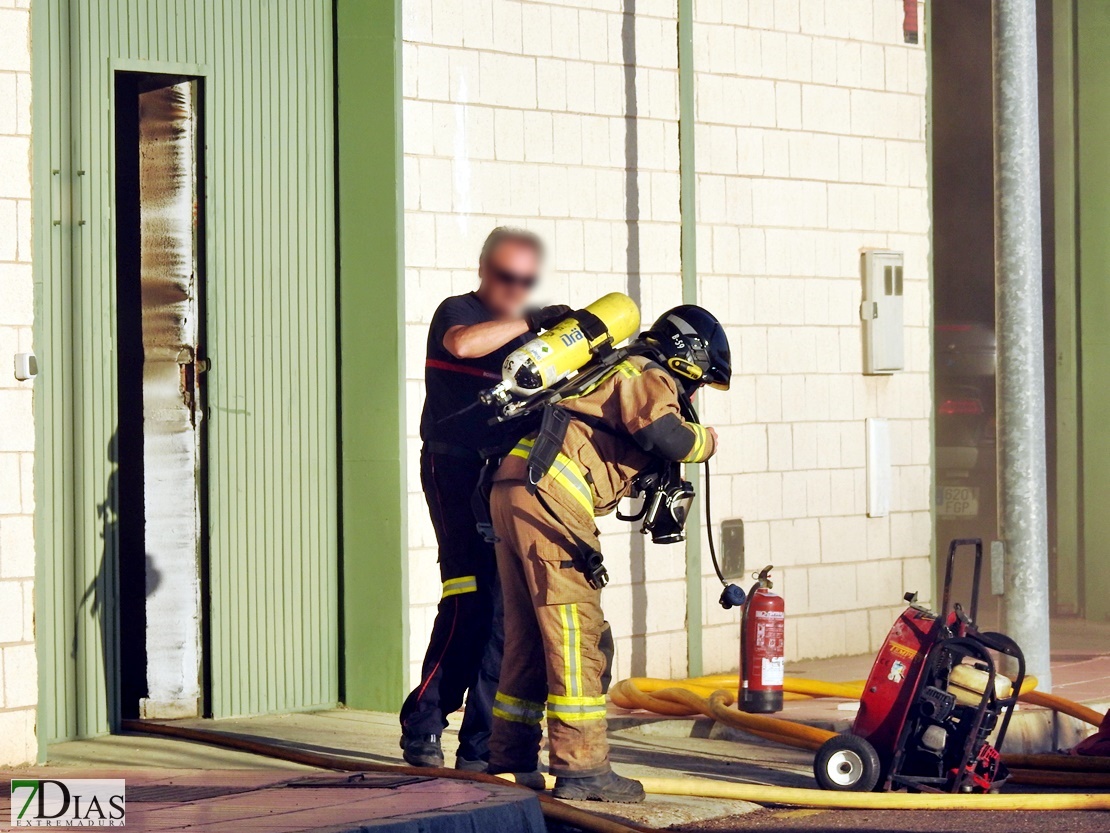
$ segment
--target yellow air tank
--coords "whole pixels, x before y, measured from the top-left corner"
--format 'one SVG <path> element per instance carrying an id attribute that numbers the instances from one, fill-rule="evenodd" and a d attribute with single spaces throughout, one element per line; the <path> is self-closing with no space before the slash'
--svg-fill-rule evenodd
<path id="1" fill-rule="evenodd" d="M 503 381 L 482 395 L 483 401 L 505 403 L 513 397 L 526 397 L 545 389 L 581 368 L 590 361 L 595 349 L 606 343 L 615 345 L 634 335 L 640 326 L 640 314 L 636 304 L 627 294 L 610 293 L 590 304 L 583 310 L 570 314 L 567 318 L 511 353 L 502 365 Z"/>

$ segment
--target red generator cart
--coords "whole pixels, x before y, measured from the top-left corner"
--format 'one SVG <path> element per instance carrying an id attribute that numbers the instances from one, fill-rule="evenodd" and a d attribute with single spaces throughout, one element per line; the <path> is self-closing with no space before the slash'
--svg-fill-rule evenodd
<path id="1" fill-rule="evenodd" d="M 1009 777 L 997 750 L 1001 746 L 1025 676 L 1025 661 L 1019 645 L 1003 634 L 978 630 L 975 625 L 984 545 L 980 539 L 959 539 L 950 543 L 940 616 L 917 603 L 917 593 L 905 594 L 910 606 L 897 618 L 873 664 L 852 729 L 829 740 L 817 751 L 814 768 L 817 781 L 823 789 L 847 791 L 898 790 L 963 793 L 996 791 Z M 954 564 L 959 550 L 973 547 L 975 561 L 969 613 L 958 602 L 949 607 Z M 996 655 L 1012 657 L 1018 671 L 1013 681 L 996 670 Z M 987 739 L 998 729 L 993 746 Z"/>

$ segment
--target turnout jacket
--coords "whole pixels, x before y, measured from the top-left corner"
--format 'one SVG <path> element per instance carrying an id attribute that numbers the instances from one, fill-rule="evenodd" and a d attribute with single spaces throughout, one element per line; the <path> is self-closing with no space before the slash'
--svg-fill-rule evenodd
<path id="1" fill-rule="evenodd" d="M 581 394 L 563 400 L 558 406 L 583 416 L 571 421 L 559 455 L 537 487 L 542 493 L 571 515 L 560 518 L 583 537 L 596 535 L 593 518 L 612 512 L 630 490 L 634 478 L 660 458 L 670 461 L 698 463 L 710 458 L 716 450 L 713 439 L 703 426 L 683 419 L 677 385 L 672 376 L 658 364 L 644 357 L 630 357 Z M 518 441 L 493 478 L 497 481 L 527 481 L 526 461 L 535 434 Z"/>

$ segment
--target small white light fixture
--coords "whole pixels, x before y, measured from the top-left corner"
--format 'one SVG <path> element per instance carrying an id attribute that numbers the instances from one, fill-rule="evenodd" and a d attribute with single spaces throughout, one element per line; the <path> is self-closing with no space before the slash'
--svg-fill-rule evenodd
<path id="1" fill-rule="evenodd" d="M 33 353 L 26 352 L 24 353 L 16 353 L 14 357 L 14 372 L 15 378 L 19 381 L 27 381 L 36 377 L 38 373 L 37 359 Z"/>

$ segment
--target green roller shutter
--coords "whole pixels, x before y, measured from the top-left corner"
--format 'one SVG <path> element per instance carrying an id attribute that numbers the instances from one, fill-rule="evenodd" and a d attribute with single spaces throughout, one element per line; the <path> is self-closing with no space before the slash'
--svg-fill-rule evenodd
<path id="1" fill-rule="evenodd" d="M 40 734 L 44 742 L 108 732 L 119 713 L 115 686 L 116 604 L 116 548 L 112 528 L 118 512 L 111 445 L 116 419 L 112 100 L 114 71 L 126 70 L 202 77 L 206 175 L 205 228 L 208 389 L 208 530 L 211 597 L 211 709 L 216 717 L 333 705 L 338 699 L 338 632 L 333 83 L 332 0 L 35 0 L 33 7 L 36 338 L 41 370 L 36 392 L 39 577 L 38 621 L 41 664 Z"/>
<path id="2" fill-rule="evenodd" d="M 1105 56 L 1105 39 L 1110 36 L 1110 6 L 1101 0 L 1081 0 L 1074 6 L 1076 34 L 1075 44 L 1077 157 L 1078 281 L 1077 302 L 1079 338 L 1079 408 L 1078 433 L 1080 501 L 1077 508 L 1082 551 L 1079 561 L 1080 610 L 1087 619 L 1110 620 L 1110 516 L 1103 509 L 1110 498 L 1110 434 L 1104 426 L 1110 405 L 1110 389 L 1105 382 L 1110 351 L 1110 238 L 1105 231 L 1110 220 L 1110 184 L 1105 177 L 1110 158 L 1107 134 L 1110 129 L 1110 67 Z"/>

